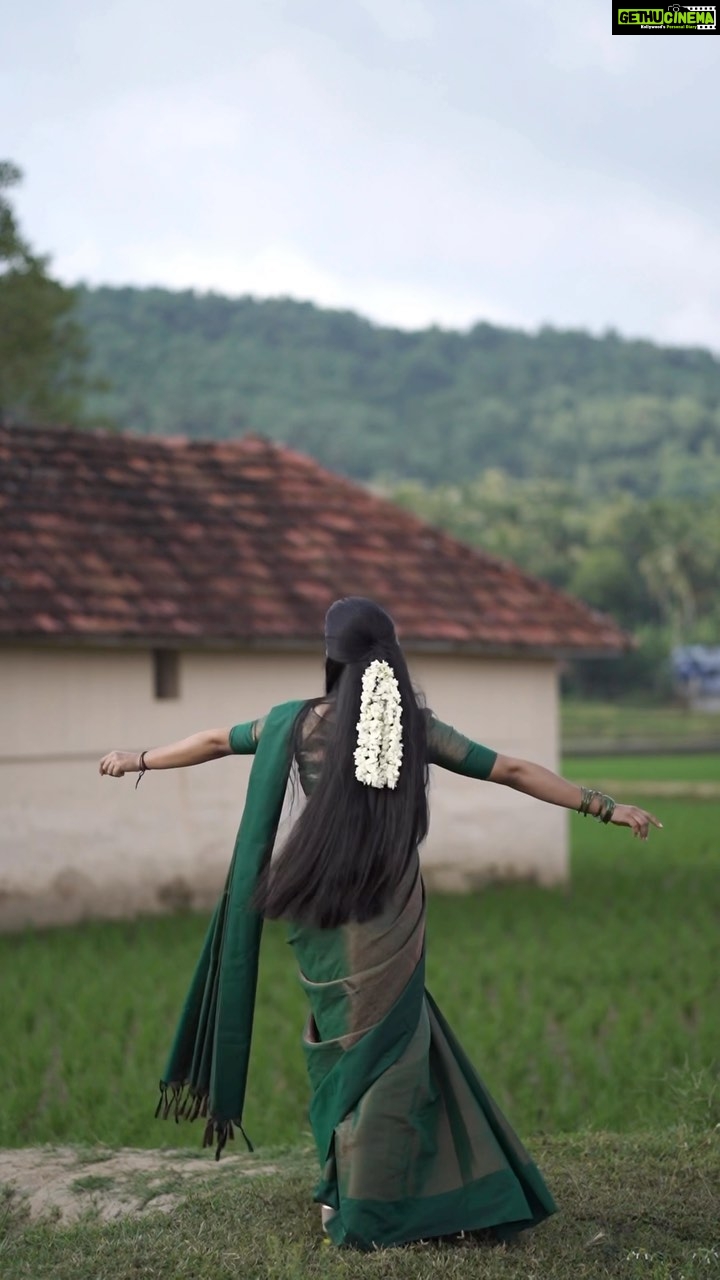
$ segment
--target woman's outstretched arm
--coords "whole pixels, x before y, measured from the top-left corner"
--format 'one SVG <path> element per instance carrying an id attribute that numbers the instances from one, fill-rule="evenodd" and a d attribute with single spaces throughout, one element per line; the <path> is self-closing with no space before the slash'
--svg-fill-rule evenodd
<path id="1" fill-rule="evenodd" d="M 101 775 L 120 777 L 127 773 L 137 773 L 141 771 L 141 755 L 144 755 L 144 765 L 147 770 L 170 769 L 195 765 L 224 757 L 231 754 L 230 729 L 224 728 L 202 731 L 169 745 L 148 749 L 143 752 L 135 751 L 114 750 L 105 755 L 100 762 L 99 771 Z"/>
<path id="2" fill-rule="evenodd" d="M 498 755 L 489 775 L 489 780 L 507 786 L 543 801 L 573 810 L 579 810 L 582 798 L 582 790 L 580 786 L 561 777 L 550 770 L 533 762 L 520 758 Z M 639 807 L 617 803 L 610 819 L 613 824 L 630 827 L 635 835 L 647 839 L 650 824 L 660 829 L 663 825 L 656 817 Z M 594 816 L 599 816 L 602 799 L 595 796 L 591 802 L 588 812 Z"/>

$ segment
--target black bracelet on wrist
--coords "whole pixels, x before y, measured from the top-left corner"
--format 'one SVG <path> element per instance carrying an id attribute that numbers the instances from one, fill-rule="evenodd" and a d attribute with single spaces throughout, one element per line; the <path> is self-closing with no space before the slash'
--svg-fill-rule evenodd
<path id="1" fill-rule="evenodd" d="M 138 777 L 135 784 L 135 790 L 137 788 L 144 775 L 147 770 L 147 766 L 145 760 L 146 751 L 142 751 L 139 758 L 139 766 Z"/>

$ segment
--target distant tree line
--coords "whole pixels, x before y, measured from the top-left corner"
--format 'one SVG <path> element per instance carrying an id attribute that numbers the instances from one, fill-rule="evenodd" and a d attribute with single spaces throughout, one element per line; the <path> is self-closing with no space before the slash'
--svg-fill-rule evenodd
<path id="1" fill-rule="evenodd" d="M 479 323 L 467 333 L 431 329 L 410 333 L 377 326 L 353 314 L 286 300 L 259 301 L 154 289 L 81 290 L 79 313 L 88 334 L 91 373 L 112 384 L 109 394 L 89 400 L 94 412 L 107 414 L 122 427 L 149 433 L 181 432 L 195 437 L 226 438 L 252 430 L 304 450 L 326 465 L 364 482 L 381 475 L 390 479 L 456 483 L 491 468 L 520 479 L 564 480 L 590 498 L 620 490 L 642 497 L 696 497 L 720 490 L 720 361 L 705 350 L 662 348 L 652 343 L 545 328 L 535 335 Z"/>

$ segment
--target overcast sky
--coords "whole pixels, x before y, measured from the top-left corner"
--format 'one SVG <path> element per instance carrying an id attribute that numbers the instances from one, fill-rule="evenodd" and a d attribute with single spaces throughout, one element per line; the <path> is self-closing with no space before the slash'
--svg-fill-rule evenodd
<path id="1" fill-rule="evenodd" d="M 531 328 L 544 323 L 720 348 L 720 173 L 718 158 L 720 37 L 612 37 L 609 0 L 135 0 L 34 0 L 5 7 L 0 52 L 0 155 L 18 162 L 27 177 L 16 204 L 33 247 L 52 253 L 55 271 L 68 282 L 155 284 L 270 296 L 284 294 L 354 310 L 392 325 L 462 327 L 481 319 Z"/>

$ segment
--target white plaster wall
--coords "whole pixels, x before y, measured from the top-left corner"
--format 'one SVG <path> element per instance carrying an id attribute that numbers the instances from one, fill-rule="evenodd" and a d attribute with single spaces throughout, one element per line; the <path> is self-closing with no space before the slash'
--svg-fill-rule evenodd
<path id="1" fill-rule="evenodd" d="M 0 927 L 67 922 L 94 915 L 113 916 L 212 902 L 224 879 L 242 806 L 251 759 L 229 758 L 193 769 L 150 773 L 135 791 L 133 775 L 118 781 L 99 777 L 96 762 L 111 747 L 141 748 L 176 739 L 202 728 L 231 725 L 263 713 L 274 703 L 321 692 L 322 656 L 186 652 L 181 655 L 181 690 L 179 699 L 154 700 L 151 654 L 133 650 L 0 649 Z M 497 787 L 433 770 L 431 833 L 423 856 L 428 883 L 444 889 L 467 888 L 490 874 L 534 876 L 547 884 L 565 877 L 567 866 L 565 814 Z M 526 755 L 554 767 L 557 755 L 557 696 L 553 663 L 426 656 L 410 662 L 412 670 L 438 715 L 499 750 Z"/>
<path id="2" fill-rule="evenodd" d="M 431 827 L 425 851 L 426 878 L 432 887 L 449 890 L 469 888 L 489 878 L 533 878 L 548 885 L 565 881 L 568 873 L 568 824 L 566 811 L 531 799 L 502 786 L 460 777 L 435 767 L 431 771 Z M 559 701 L 556 664 L 549 661 L 423 656 L 412 661 L 413 676 L 424 690 L 429 704 L 442 719 L 500 753 L 525 757 L 556 770 L 559 762 Z"/>

